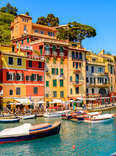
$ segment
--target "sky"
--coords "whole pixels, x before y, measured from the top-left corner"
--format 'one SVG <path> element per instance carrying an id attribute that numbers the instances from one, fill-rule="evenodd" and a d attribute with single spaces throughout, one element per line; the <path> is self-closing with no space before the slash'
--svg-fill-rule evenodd
<path id="1" fill-rule="evenodd" d="M 60 23 L 61 24 L 66 24 L 69 22 L 76 21 L 82 24 L 86 24 L 91 26 L 95 28 L 97 33 L 96 37 L 92 38 L 88 38 L 83 41 L 83 47 L 96 53 L 100 52 L 103 48 L 107 52 L 109 52 L 115 55 L 116 55 L 116 0 L 0 0 L 0 8 L 4 6 L 9 2 L 12 5 L 17 7 L 18 9 L 18 14 L 20 14 L 24 13 L 28 11 L 32 17 L 33 19 L 33 23 L 36 23 L 38 17 L 44 16 L 46 17 L 48 13 L 52 13 L 56 16 L 59 17 Z"/>

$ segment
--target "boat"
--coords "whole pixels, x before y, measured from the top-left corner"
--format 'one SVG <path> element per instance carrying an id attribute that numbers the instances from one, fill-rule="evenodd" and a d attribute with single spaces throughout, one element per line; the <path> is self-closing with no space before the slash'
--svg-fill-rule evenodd
<path id="1" fill-rule="evenodd" d="M 61 117 L 62 115 L 67 114 L 71 112 L 71 110 L 66 110 L 62 111 L 48 112 L 44 113 L 43 116 L 47 118 L 57 117 Z"/>
<path id="2" fill-rule="evenodd" d="M 4 117 L 0 117 L 0 123 L 15 123 L 20 121 L 20 118 L 10 118 Z"/>
<path id="3" fill-rule="evenodd" d="M 90 117 L 92 116 L 85 117 L 84 122 L 91 123 L 102 123 L 110 121 L 113 119 L 112 116 L 113 118 L 112 114 L 101 114 L 99 115 L 94 116 Z"/>
<path id="4" fill-rule="evenodd" d="M 26 141 L 35 139 L 44 137 L 52 135 L 58 134 L 60 130 L 61 122 L 57 121 L 56 122 L 52 124 L 48 123 L 39 124 L 35 125 L 31 125 L 30 123 L 26 123 L 20 126 L 14 128 L 10 128 L 2 130 L 0 133 L 0 144 L 11 143 L 15 142 Z"/>
<path id="5" fill-rule="evenodd" d="M 23 120 L 33 119 L 37 116 L 35 114 L 31 114 L 33 115 L 29 115 L 19 116 L 18 117 Z"/>

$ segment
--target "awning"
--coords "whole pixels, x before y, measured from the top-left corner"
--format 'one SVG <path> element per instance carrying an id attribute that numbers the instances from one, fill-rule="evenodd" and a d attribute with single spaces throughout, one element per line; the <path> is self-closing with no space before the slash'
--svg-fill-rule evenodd
<path id="1" fill-rule="evenodd" d="M 24 104 L 24 105 L 28 104 L 29 105 L 31 103 L 33 103 L 28 99 L 16 98 L 18 99 L 15 99 L 17 103 L 18 101 L 18 105 L 20 102 L 20 104 Z"/>
<path id="2" fill-rule="evenodd" d="M 43 101 L 38 101 L 37 104 L 42 104 L 46 102 Z"/>
<path id="3" fill-rule="evenodd" d="M 55 99 L 51 102 L 49 103 L 62 103 L 62 100 L 58 99 Z"/>

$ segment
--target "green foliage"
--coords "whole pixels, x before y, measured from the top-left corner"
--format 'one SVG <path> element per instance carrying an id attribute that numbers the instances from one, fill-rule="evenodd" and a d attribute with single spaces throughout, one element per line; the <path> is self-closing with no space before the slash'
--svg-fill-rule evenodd
<path id="1" fill-rule="evenodd" d="M 0 12 L 0 44 L 9 44 L 10 42 L 11 34 L 10 27 L 12 20 L 13 22 L 14 16 L 12 14 Z"/>
<path id="2" fill-rule="evenodd" d="M 45 25 L 47 26 L 48 24 L 45 17 L 39 17 L 36 23 L 38 24 Z"/>
<path id="3" fill-rule="evenodd" d="M 59 18 L 54 16 L 54 14 L 48 14 L 47 17 L 39 17 L 36 23 L 39 24 L 40 24 L 53 27 L 54 26 L 58 26 L 59 24 Z"/>
<path id="4" fill-rule="evenodd" d="M 17 12 L 19 10 L 15 7 L 14 7 L 9 3 L 4 7 L 0 8 L 0 12 L 2 12 L 12 14 L 15 16 L 17 15 Z"/>
<path id="5" fill-rule="evenodd" d="M 76 22 L 69 22 L 66 26 L 65 28 L 60 28 L 58 29 L 57 38 L 60 39 L 64 40 L 68 39 L 70 41 L 75 42 L 83 40 L 83 39 L 96 36 L 96 31 L 93 27 L 86 25 L 81 24 Z"/>
<path id="6" fill-rule="evenodd" d="M 27 12 L 24 14 L 30 16 L 29 12 Z"/>

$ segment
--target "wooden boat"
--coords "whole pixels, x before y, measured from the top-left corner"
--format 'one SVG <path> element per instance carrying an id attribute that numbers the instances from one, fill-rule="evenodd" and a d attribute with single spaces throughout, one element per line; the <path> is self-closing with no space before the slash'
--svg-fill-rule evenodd
<path id="1" fill-rule="evenodd" d="M 92 116 L 90 116 L 85 118 L 84 121 L 84 122 L 91 123 L 102 123 L 107 122 L 112 120 L 112 114 L 103 114 L 99 115 L 90 117 Z"/>
<path id="2" fill-rule="evenodd" d="M 66 110 L 62 111 L 48 112 L 44 113 L 43 116 L 47 118 L 58 117 L 60 117 L 64 114 L 69 114 L 67 113 L 71 112 L 71 110 Z"/>
<path id="3" fill-rule="evenodd" d="M 24 141 L 31 140 L 44 137 L 52 135 L 58 134 L 60 130 L 61 123 L 59 121 L 52 124 L 48 123 L 33 125 L 32 125 L 29 123 L 24 124 L 20 126 L 13 128 L 9 128 L 4 130 L 0 132 L 0 144 L 10 143 Z"/>
<path id="4" fill-rule="evenodd" d="M 0 123 L 15 123 L 20 121 L 20 119 L 18 118 L 14 118 L 4 117 L 0 117 Z"/>
<path id="5" fill-rule="evenodd" d="M 33 115 L 29 115 L 19 116 L 18 117 L 23 120 L 34 119 L 36 117 L 35 114 L 31 114 Z"/>

